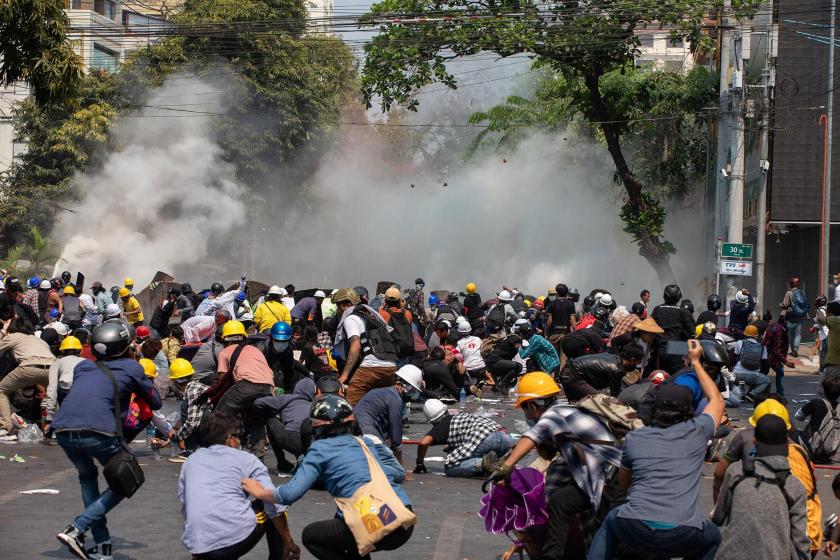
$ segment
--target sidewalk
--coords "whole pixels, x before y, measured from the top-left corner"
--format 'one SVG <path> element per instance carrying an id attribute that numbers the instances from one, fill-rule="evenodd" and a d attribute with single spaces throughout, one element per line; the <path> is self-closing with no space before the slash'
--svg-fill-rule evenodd
<path id="1" fill-rule="evenodd" d="M 799 350 L 799 357 L 795 358 L 789 356 L 789 360 L 796 366 L 792 369 L 788 368 L 785 369 L 785 375 L 818 375 L 819 361 L 817 354 L 812 355 L 813 351 L 813 343 L 801 343 Z"/>

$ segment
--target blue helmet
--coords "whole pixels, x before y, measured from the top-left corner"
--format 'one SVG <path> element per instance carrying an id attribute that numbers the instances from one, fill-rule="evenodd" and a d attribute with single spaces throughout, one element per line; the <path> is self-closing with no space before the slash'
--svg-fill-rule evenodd
<path id="1" fill-rule="evenodd" d="M 29 278 L 27 283 L 29 288 L 31 289 L 38 288 L 41 282 L 41 281 L 40 277 L 34 276 Z"/>
<path id="2" fill-rule="evenodd" d="M 287 341 L 291 339 L 292 333 L 292 328 L 288 323 L 280 321 L 275 323 L 274 324 L 271 329 L 270 334 L 271 339 L 281 341 Z"/>
<path id="3" fill-rule="evenodd" d="M 236 294 L 235 299 L 238 302 L 244 302 L 246 299 L 246 293 L 243 291 L 241 291 Z"/>
<path id="4" fill-rule="evenodd" d="M 428 299 L 429 306 L 433 307 L 438 305 L 439 301 L 439 299 L 437 295 L 433 294 L 429 296 L 429 301 Z"/>

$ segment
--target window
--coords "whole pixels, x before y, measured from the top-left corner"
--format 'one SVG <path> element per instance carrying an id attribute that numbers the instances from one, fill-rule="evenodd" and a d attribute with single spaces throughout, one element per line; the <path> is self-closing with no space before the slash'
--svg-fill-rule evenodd
<path id="1" fill-rule="evenodd" d="M 116 13 L 116 8 L 115 3 L 111 0 L 94 0 L 93 4 L 95 12 L 108 18 L 114 20 Z"/>
<path id="2" fill-rule="evenodd" d="M 93 57 L 91 65 L 91 69 L 100 68 L 112 73 L 114 73 L 117 69 L 117 57 L 115 53 L 97 44 L 94 44 Z"/>

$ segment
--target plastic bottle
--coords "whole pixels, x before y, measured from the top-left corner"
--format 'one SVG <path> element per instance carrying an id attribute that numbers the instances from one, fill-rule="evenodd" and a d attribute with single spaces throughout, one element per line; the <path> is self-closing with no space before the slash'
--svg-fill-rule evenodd
<path id="1" fill-rule="evenodd" d="M 740 381 L 739 384 L 739 388 L 741 395 L 742 399 L 746 394 L 745 381 Z"/>
<path id="2" fill-rule="evenodd" d="M 156 432 L 153 424 L 150 422 L 146 429 L 147 442 L 147 446 L 151 447 L 152 445 L 152 441 L 155 437 L 156 436 Z"/>
<path id="3" fill-rule="evenodd" d="M 463 411 L 466 407 L 466 398 L 467 398 L 465 389 L 462 387 L 460 392 L 459 403 L 459 408 Z"/>

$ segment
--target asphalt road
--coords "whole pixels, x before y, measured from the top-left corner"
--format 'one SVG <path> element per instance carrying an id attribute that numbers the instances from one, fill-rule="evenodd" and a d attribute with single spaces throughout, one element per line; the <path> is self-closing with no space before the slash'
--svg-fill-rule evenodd
<path id="1" fill-rule="evenodd" d="M 42 558 L 72 558 L 54 537 L 81 511 L 81 498 L 75 470 L 59 448 L 35 444 L 0 444 L 0 492 L 0 558 L 7 560 Z M 413 501 L 419 520 L 412 538 L 400 551 L 377 553 L 374 558 L 418 558 L 438 560 L 498 558 L 510 543 L 506 537 L 486 534 L 478 514 L 481 480 L 451 479 L 442 477 L 442 462 L 427 461 L 430 472 L 403 484 Z M 125 501 L 109 514 L 108 519 L 114 542 L 114 554 L 116 559 L 159 560 L 191 558 L 179 540 L 183 524 L 177 495 L 177 482 L 180 466 L 166 461 L 156 462 L 144 443 L 136 443 L 148 481 L 132 500 Z M 290 509 L 290 523 L 293 535 L 298 539 L 304 526 L 310 522 L 332 517 L 335 507 L 327 492 L 312 490 Z M 799 401 L 814 398 L 818 378 L 814 375 L 788 375 L 785 380 L 788 398 Z M 840 512 L 840 505 L 831 492 L 832 471 L 817 470 L 825 514 Z M 484 402 L 482 406 L 501 412 L 498 421 L 513 431 L 521 413 L 512 409 L 505 399 L 499 402 Z M 702 508 L 711 511 L 711 474 L 714 466 L 706 464 L 702 481 Z M 412 411 L 407 437 L 414 438 L 429 429 L 419 409 Z M 20 490 L 51 488 L 59 490 L 59 495 L 21 495 Z M 750 409 L 730 409 L 728 413 L 743 426 Z M 265 558 L 268 552 L 262 544 L 244 558 Z M 414 445 L 406 445 L 405 463 L 414 466 Z M 442 457 L 442 448 L 431 448 L 429 457 Z M 23 457 L 26 463 L 9 461 L 16 453 Z M 266 462 L 273 467 L 274 457 L 269 451 Z M 175 409 L 175 401 L 167 401 L 166 409 Z M 791 402 L 791 411 L 801 405 Z M 498 398 L 487 392 L 487 399 Z M 479 403 L 470 403 L 473 411 Z M 303 558 L 313 558 L 304 551 Z M 279 485 L 284 479 L 274 478 Z"/>

